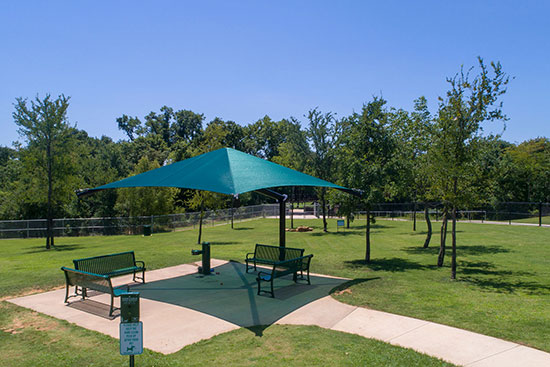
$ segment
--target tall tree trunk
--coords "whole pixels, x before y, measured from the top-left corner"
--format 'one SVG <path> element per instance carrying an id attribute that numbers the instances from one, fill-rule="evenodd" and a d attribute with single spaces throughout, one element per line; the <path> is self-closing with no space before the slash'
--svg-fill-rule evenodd
<path id="1" fill-rule="evenodd" d="M 444 208 L 441 227 L 440 242 L 440 248 L 439 250 L 437 266 L 442 268 L 444 261 L 446 246 L 446 238 L 447 230 L 448 216 L 448 212 L 447 208 Z"/>
<path id="2" fill-rule="evenodd" d="M 349 215 L 347 215 L 346 218 L 347 229 L 351 228 L 350 227 L 350 218 L 351 214 Z"/>
<path id="3" fill-rule="evenodd" d="M 46 249 L 50 249 L 53 244 L 53 224 L 52 201 L 52 169 L 51 144 L 48 140 L 46 152 L 47 165 L 48 185 L 47 213 L 47 232 Z"/>
<path id="4" fill-rule="evenodd" d="M 423 246 L 423 248 L 428 248 L 429 244 L 431 240 L 432 234 L 432 226 L 429 214 L 429 209 L 427 204 L 425 204 L 424 212 L 427 225 L 427 234 L 425 242 Z"/>
<path id="5" fill-rule="evenodd" d="M 452 250 L 451 271 L 451 279 L 456 279 L 456 266 L 457 268 L 456 259 L 456 208 L 457 207 L 453 206 L 452 211 Z"/>
<path id="6" fill-rule="evenodd" d="M 322 189 L 322 193 L 321 197 L 322 207 L 323 225 L 323 231 L 326 232 L 327 232 L 327 228 L 326 211 L 326 191 L 323 187 Z"/>
<path id="7" fill-rule="evenodd" d="M 369 263 L 370 261 L 370 209 L 367 209 L 367 216 L 366 235 L 366 248 L 365 259 L 365 263 Z"/>

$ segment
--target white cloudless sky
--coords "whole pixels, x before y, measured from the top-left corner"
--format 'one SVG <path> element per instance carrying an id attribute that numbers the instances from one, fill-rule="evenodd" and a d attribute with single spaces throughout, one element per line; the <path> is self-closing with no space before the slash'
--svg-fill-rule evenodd
<path id="1" fill-rule="evenodd" d="M 308 110 L 318 106 L 323 112 L 332 111 L 341 117 L 358 110 L 375 95 L 385 97 L 389 106 L 411 110 L 415 98 L 427 96 L 432 113 L 437 109 L 437 96 L 444 96 L 448 86 L 445 80 L 459 71 L 461 66 L 475 66 L 479 55 L 487 62 L 500 61 L 505 72 L 513 78 L 504 97 L 504 111 L 510 119 L 503 134 L 505 140 L 517 142 L 541 136 L 550 137 L 550 123 L 547 110 L 550 80 L 550 1 L 275 1 L 160 1 L 96 1 L 92 2 L 48 1 L 13 1 L 0 3 L 0 145 L 9 145 L 19 138 L 12 116 L 15 98 L 65 94 L 70 97 L 69 120 L 92 136 L 108 135 L 116 140 L 125 138 L 117 128 L 116 118 L 124 114 L 141 117 L 165 105 L 205 114 L 207 122 L 216 117 L 247 125 L 267 115 L 276 120 L 293 116 L 303 121 Z M 487 125 L 486 131 L 500 133 L 502 125 Z"/>

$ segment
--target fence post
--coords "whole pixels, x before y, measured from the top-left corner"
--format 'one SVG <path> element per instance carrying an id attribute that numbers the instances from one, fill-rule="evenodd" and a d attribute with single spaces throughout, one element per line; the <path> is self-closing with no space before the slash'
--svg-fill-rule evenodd
<path id="1" fill-rule="evenodd" d="M 542 202 L 539 202 L 539 227 L 543 226 L 542 225 Z"/>

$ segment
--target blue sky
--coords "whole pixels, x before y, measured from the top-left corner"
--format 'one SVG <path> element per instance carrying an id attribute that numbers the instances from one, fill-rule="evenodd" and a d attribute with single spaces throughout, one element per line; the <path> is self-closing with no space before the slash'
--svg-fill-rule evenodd
<path id="1" fill-rule="evenodd" d="M 423 95 L 428 98 L 432 113 L 437 109 L 437 96 L 443 96 L 447 88 L 446 77 L 453 76 L 462 66 L 475 66 L 477 56 L 501 62 L 505 72 L 514 77 L 504 98 L 504 110 L 510 119 L 502 138 L 512 142 L 543 136 L 550 137 L 550 125 L 547 110 L 550 80 L 550 1 L 174 1 L 63 1 L 4 1 L 0 6 L 0 106 L 1 146 L 19 139 L 12 115 L 15 98 L 65 94 L 71 97 L 69 120 L 93 136 L 107 135 L 117 140 L 125 137 L 117 128 L 116 118 L 124 114 L 141 117 L 164 106 L 204 113 L 208 122 L 216 116 L 242 124 L 252 123 L 267 114 L 274 120 L 294 116 L 303 121 L 308 110 L 317 106 L 323 111 L 332 111 L 341 117 L 358 110 L 375 95 L 382 95 L 390 106 L 412 110 L 414 99 Z M 488 125 L 486 131 L 501 132 L 502 125 Z"/>

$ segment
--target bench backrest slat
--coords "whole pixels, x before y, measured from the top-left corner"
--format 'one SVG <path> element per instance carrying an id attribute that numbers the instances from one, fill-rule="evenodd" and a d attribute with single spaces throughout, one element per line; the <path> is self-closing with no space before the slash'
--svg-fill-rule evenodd
<path id="1" fill-rule="evenodd" d="M 302 257 L 304 252 L 304 249 L 293 248 L 274 246 L 260 244 L 256 244 L 254 257 L 258 259 L 262 259 L 275 261 L 291 259 Z M 281 260 L 281 251 L 284 254 Z"/>
<path id="2" fill-rule="evenodd" d="M 118 269 L 136 266 L 135 265 L 135 256 L 133 251 L 120 253 L 73 260 L 76 269 L 97 274 L 108 274 Z"/>
<path id="3" fill-rule="evenodd" d="M 62 270 L 64 271 L 68 285 L 73 286 L 78 286 L 95 290 L 105 293 L 112 293 L 112 285 L 110 279 L 107 277 L 96 274 L 85 272 L 63 267 Z"/>

